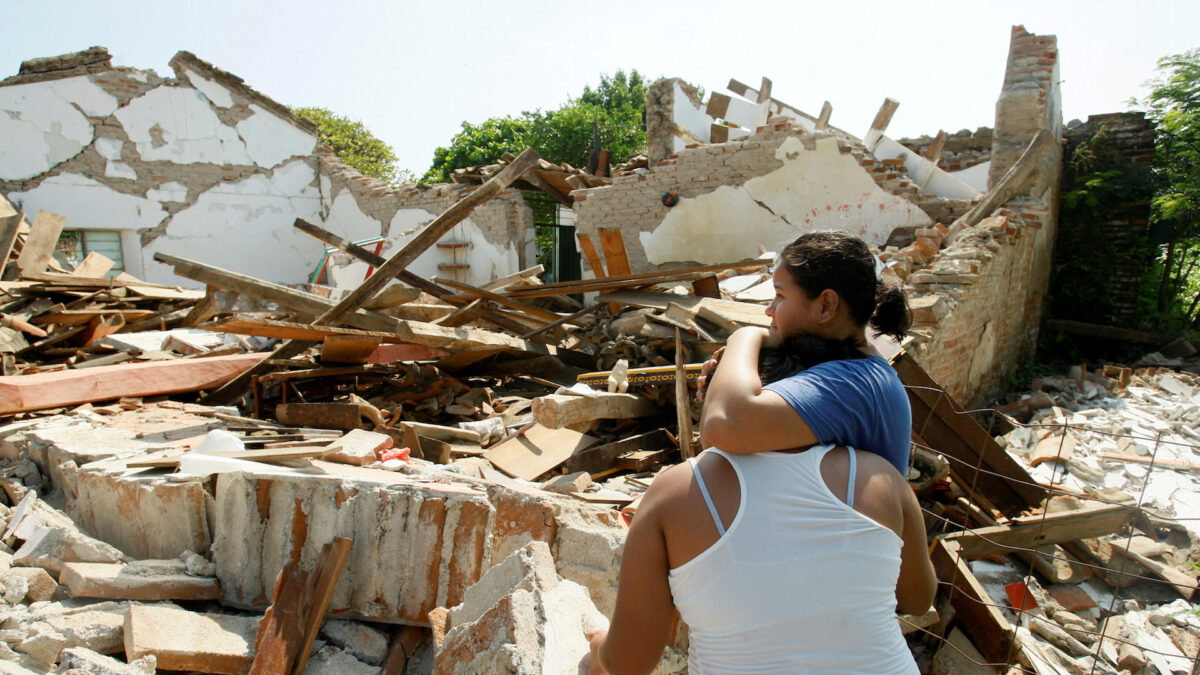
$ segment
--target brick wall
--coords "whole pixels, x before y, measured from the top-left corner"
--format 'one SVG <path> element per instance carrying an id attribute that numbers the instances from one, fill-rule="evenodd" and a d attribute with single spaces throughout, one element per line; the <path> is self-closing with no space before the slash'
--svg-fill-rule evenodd
<path id="1" fill-rule="evenodd" d="M 979 127 L 973 132 L 966 129 L 947 135 L 938 166 L 945 171 L 953 173 L 989 161 L 991 157 L 993 137 L 993 130 L 988 127 Z M 898 139 L 898 142 L 919 154 L 924 155 L 934 139 L 926 134 L 916 138 Z"/>

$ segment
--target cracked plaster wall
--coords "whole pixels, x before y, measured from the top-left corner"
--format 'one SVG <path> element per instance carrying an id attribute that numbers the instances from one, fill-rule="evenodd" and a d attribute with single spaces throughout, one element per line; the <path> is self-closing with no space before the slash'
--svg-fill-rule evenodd
<path id="1" fill-rule="evenodd" d="M 77 71 L 16 76 L 0 84 L 0 191 L 32 217 L 39 209 L 67 215 L 67 229 L 119 230 L 127 271 L 147 281 L 196 287 L 199 283 L 174 276 L 170 268 L 152 260 L 156 251 L 189 258 L 269 281 L 295 284 L 308 281 L 325 252 L 324 244 L 292 228 L 295 218 L 303 218 L 351 240 L 382 236 L 389 239 L 386 256 L 463 195 L 458 187 L 394 190 L 343 165 L 318 143 L 313 126 L 290 115 L 286 108 L 250 88 L 238 78 L 182 51 L 172 61 L 175 78 L 162 78 L 152 71 L 95 66 L 85 73 Z M 476 285 L 519 270 L 532 235 L 532 215 L 516 192 L 508 191 L 483 206 L 443 239 L 469 242 L 465 250 L 432 248 L 412 268 L 427 277 L 438 275 L 438 265 L 463 261 L 471 267 L 448 274 Z M 347 284 L 356 285 L 363 275 L 346 273 Z"/>
<path id="2" fill-rule="evenodd" d="M 621 227 L 629 263 L 634 272 L 671 267 L 686 263 L 713 264 L 757 256 L 762 249 L 772 250 L 803 232 L 829 228 L 852 232 L 881 248 L 896 227 L 928 227 L 934 220 L 908 198 L 885 191 L 841 140 L 832 134 L 816 135 L 785 123 L 741 141 L 689 148 L 643 173 L 615 177 L 613 185 L 574 192 L 578 233 L 594 235 L 599 227 Z M 663 206 L 661 196 L 667 189 L 677 189 L 681 199 L 674 208 Z"/>

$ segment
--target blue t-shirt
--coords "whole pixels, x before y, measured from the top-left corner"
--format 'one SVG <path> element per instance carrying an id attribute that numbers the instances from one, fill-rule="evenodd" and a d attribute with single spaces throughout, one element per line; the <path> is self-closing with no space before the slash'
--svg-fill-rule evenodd
<path id="1" fill-rule="evenodd" d="M 763 389 L 775 392 L 787 401 L 811 428 L 819 443 L 843 445 L 875 453 L 890 461 L 903 476 L 907 475 L 912 424 L 910 406 L 906 392 L 894 369 L 881 357 L 872 355 L 861 359 L 837 360 L 819 364 L 788 378 L 766 385 Z"/>

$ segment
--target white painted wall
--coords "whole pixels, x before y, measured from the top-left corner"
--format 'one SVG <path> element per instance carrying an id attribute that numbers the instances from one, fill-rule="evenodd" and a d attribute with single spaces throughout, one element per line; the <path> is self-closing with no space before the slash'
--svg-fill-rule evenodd
<path id="1" fill-rule="evenodd" d="M 153 261 L 153 254 L 159 251 L 204 262 L 269 281 L 296 283 L 304 281 L 315 268 L 324 250 L 323 244 L 293 228 L 296 217 L 319 223 L 321 204 L 314 170 L 304 162 L 298 160 L 275 169 L 272 176 L 255 175 L 239 181 L 220 184 L 200 194 L 194 203 L 174 216 L 166 232 L 141 250 L 146 280 L 157 283 L 182 283 L 196 288 L 197 282 L 178 280 L 165 265 Z"/>
<path id="2" fill-rule="evenodd" d="M 703 106 L 698 106 L 693 103 L 680 82 L 674 82 L 672 111 L 674 121 L 681 127 L 693 133 L 703 141 L 708 142 L 710 138 L 711 126 L 715 120 L 704 111 Z M 673 140 L 673 151 L 678 152 L 686 148 L 688 142 L 674 135 Z"/>
<path id="3" fill-rule="evenodd" d="M 234 91 L 202 74 L 186 69 L 181 83 L 158 85 L 122 105 L 87 76 L 0 87 L 0 180 L 41 182 L 31 189 L 11 193 L 7 196 L 27 213 L 46 210 L 67 216 L 66 229 L 99 229 L 120 231 L 126 270 L 146 281 L 196 287 L 201 284 L 174 276 L 169 267 L 152 261 L 156 251 L 184 257 L 274 282 L 305 283 L 323 258 L 325 244 L 292 228 L 295 218 L 303 218 L 353 241 L 381 236 L 383 222 L 366 214 L 349 189 L 333 194 L 330 176 L 317 176 L 316 136 L 251 99 L 249 116 L 227 125 L 217 113 L 236 104 Z M 472 242 L 470 247 L 456 252 L 471 270 L 458 278 L 477 285 L 519 270 L 519 250 L 532 243 L 532 230 L 519 241 L 500 245 L 489 243 L 476 223 L 468 218 L 444 238 Z M 400 209 L 388 225 L 392 236 L 384 255 L 394 252 L 437 215 L 422 209 Z M 434 247 L 418 258 L 411 269 L 429 278 L 438 275 L 438 264 L 455 260 L 451 251 Z M 93 160 L 84 169 L 43 176 L 91 146 L 104 161 L 100 170 Z M 119 126 L 127 138 L 96 138 L 89 116 L 103 118 L 105 126 Z M 335 273 L 348 287 L 360 283 L 365 272 L 345 265 Z M 124 70 L 120 76 L 142 83 L 149 82 L 150 71 Z M 139 161 L 176 164 L 145 170 Z M 143 247 L 142 237 L 153 229 L 153 239 Z M 237 175 L 212 185 L 213 177 Z M 120 182 L 105 184 L 110 178 L 127 179 Z"/>
<path id="4" fill-rule="evenodd" d="M 881 160 L 885 159 L 904 158 L 905 167 L 910 177 L 923 191 L 931 193 L 943 198 L 960 199 L 969 199 L 979 196 L 981 191 L 957 177 L 939 168 L 931 161 L 875 130 L 870 130 L 863 142 L 876 158 Z"/>
<path id="5" fill-rule="evenodd" d="M 93 130 L 85 114 L 98 116 L 111 114 L 117 105 L 117 100 L 84 76 L 48 82 L 0 87 L 0 179 L 15 180 L 29 179 L 47 171 L 57 164 L 75 156 L 92 142 Z"/>
<path id="6" fill-rule="evenodd" d="M 752 178 L 740 187 L 723 186 L 710 193 L 681 200 L 654 230 L 639 235 L 650 264 L 684 261 L 712 264 L 759 256 L 760 248 L 775 249 L 803 232 L 827 229 L 841 230 L 861 237 L 870 245 L 881 246 L 898 226 L 930 226 L 930 218 L 910 202 L 881 190 L 851 155 L 840 153 L 836 138 L 817 139 L 815 150 L 807 150 L 798 137 L 788 137 L 776 151 L 776 156 L 784 166 L 763 176 Z"/>

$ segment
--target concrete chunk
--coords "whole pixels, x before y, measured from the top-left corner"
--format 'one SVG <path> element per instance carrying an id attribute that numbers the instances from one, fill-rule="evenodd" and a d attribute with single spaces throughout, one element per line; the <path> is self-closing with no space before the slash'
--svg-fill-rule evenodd
<path id="1" fill-rule="evenodd" d="M 351 653 L 356 659 L 371 665 L 378 666 L 382 664 L 387 655 L 388 645 L 388 636 L 382 631 L 359 622 L 340 620 L 326 620 L 319 632 L 332 643 Z"/>
<path id="2" fill-rule="evenodd" d="M 393 444 L 393 440 L 390 436 L 361 429 L 354 429 L 330 445 L 338 447 L 337 451 L 323 458 L 329 461 L 362 466 L 370 464 L 378 460 L 377 452 L 390 448 Z"/>
<path id="3" fill-rule="evenodd" d="M 147 656 L 127 664 L 89 649 L 81 647 L 63 649 L 60 655 L 58 672 L 67 674 L 72 668 L 94 675 L 154 675 L 156 671 L 156 660 L 154 656 Z"/>
<path id="4" fill-rule="evenodd" d="M 40 567 L 58 576 L 65 562 L 117 562 L 128 559 L 123 553 L 111 545 L 86 535 L 72 525 L 55 524 L 51 525 L 40 524 L 25 539 L 24 544 L 14 553 L 13 566 Z"/>
<path id="5" fill-rule="evenodd" d="M 248 669 L 253 659 L 252 651 L 257 624 L 254 618 L 218 614 L 196 613 L 178 609 L 138 606 L 132 606 L 124 619 L 124 645 L 128 662 L 149 655 L 156 656 L 158 668 L 165 670 L 189 670 L 235 675 Z"/>
<path id="6" fill-rule="evenodd" d="M 54 580 L 45 570 L 38 568 L 12 568 L 0 574 L 0 582 L 5 588 L 10 590 L 21 583 L 17 581 L 18 577 L 22 578 L 26 589 L 24 597 L 13 602 L 6 591 L 5 598 L 11 605 L 26 600 L 31 603 L 49 600 L 53 597 L 58 585 Z"/>
<path id="7" fill-rule="evenodd" d="M 180 560 L 148 560 L 125 564 L 81 563 L 66 563 L 59 578 L 73 597 L 123 599 L 149 601 L 158 600 L 212 600 L 220 597 L 219 581 L 209 577 L 198 577 L 187 574 L 187 564 Z"/>
<path id="8" fill-rule="evenodd" d="M 452 624 L 435 656 L 434 672 L 439 674 L 493 672 L 526 673 L 577 673 L 589 650 L 586 632 L 606 627 L 607 621 L 591 601 L 587 590 L 574 582 L 559 579 L 550 566 L 550 578 L 544 576 L 549 553 L 545 542 L 532 542 L 511 556 L 484 576 L 476 586 L 486 586 L 475 593 L 469 591 L 463 605 L 450 610 Z M 502 594 L 480 614 L 471 605 L 496 596 Z M 506 581 L 511 583 L 506 589 L 501 584 Z"/>

